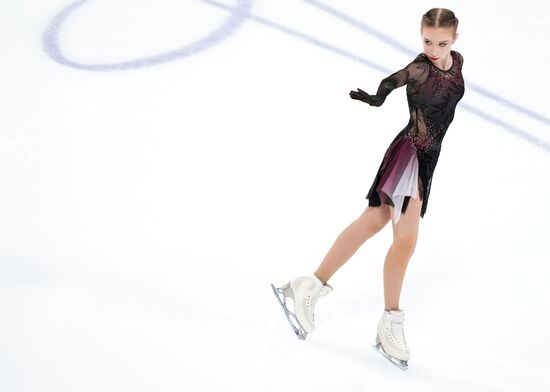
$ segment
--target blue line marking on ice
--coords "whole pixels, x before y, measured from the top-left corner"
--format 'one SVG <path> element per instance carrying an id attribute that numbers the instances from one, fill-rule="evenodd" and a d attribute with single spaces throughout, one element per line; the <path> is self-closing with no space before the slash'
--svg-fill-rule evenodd
<path id="1" fill-rule="evenodd" d="M 252 0 L 237 0 L 238 3 L 236 7 L 230 9 L 231 13 L 225 23 L 203 38 L 189 45 L 164 53 L 138 59 L 115 63 L 105 64 L 87 64 L 74 62 L 66 58 L 63 54 L 59 44 L 59 33 L 62 26 L 69 16 L 77 9 L 89 0 L 80 0 L 71 4 L 65 8 L 54 17 L 45 30 L 42 36 L 42 46 L 44 51 L 55 61 L 63 65 L 83 70 L 94 71 L 109 71 L 124 70 L 148 67 L 173 61 L 178 59 L 196 54 L 216 45 L 237 30 L 239 26 L 243 23 L 248 12 L 252 5 Z"/>
<path id="2" fill-rule="evenodd" d="M 173 61 L 188 56 L 196 54 L 216 45 L 234 33 L 245 20 L 249 19 L 285 33 L 337 54 L 355 61 L 387 74 L 391 74 L 395 71 L 362 57 L 306 34 L 267 19 L 251 14 L 252 0 L 237 0 L 237 6 L 230 6 L 211 0 L 199 0 L 227 11 L 231 14 L 224 24 L 202 39 L 184 47 L 158 55 L 123 62 L 108 64 L 84 64 L 71 61 L 64 57 L 59 44 L 59 31 L 69 15 L 88 0 L 78 0 L 65 8 L 54 17 L 45 30 L 42 37 L 43 50 L 55 61 L 61 64 L 78 69 L 93 71 L 111 71 L 132 69 L 152 66 Z M 313 0 L 303 0 L 355 27 L 410 56 L 415 56 L 417 53 L 366 24 L 339 11 L 321 2 Z M 523 139 L 540 147 L 550 153 L 550 144 L 497 118 L 471 106 L 460 102 L 461 107 L 491 123 L 513 133 Z M 468 88 L 496 102 L 530 117 L 548 126 L 550 122 L 549 118 L 505 99 L 475 84 L 467 82 Z"/>

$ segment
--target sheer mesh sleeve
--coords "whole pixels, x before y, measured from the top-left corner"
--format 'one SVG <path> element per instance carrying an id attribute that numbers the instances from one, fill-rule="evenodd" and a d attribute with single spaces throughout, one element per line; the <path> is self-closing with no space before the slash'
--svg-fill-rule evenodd
<path id="1" fill-rule="evenodd" d="M 377 91 L 376 96 L 384 102 L 385 98 L 395 89 L 399 88 L 407 84 L 411 84 L 417 86 L 421 85 L 426 79 L 429 73 L 429 66 L 426 61 L 415 60 L 402 69 L 383 79 L 380 84 Z"/>
<path id="2" fill-rule="evenodd" d="M 462 68 L 463 62 L 464 60 L 462 55 L 458 52 L 456 52 L 457 54 L 458 55 L 460 68 Z"/>

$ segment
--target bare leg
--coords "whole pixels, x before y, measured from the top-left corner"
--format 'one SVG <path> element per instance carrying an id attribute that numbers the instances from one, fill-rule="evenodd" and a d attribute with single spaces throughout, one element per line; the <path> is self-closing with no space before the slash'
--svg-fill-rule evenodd
<path id="1" fill-rule="evenodd" d="M 376 207 L 368 206 L 362 214 L 345 229 L 339 235 L 314 274 L 325 284 L 328 280 L 358 249 L 367 239 L 371 237 L 383 228 L 390 219 L 390 206 L 386 205 Z"/>
<path id="2" fill-rule="evenodd" d="M 401 214 L 399 221 L 395 225 L 392 218 L 393 238 L 393 242 L 389 249 L 385 260 L 384 269 L 384 286 L 385 310 L 399 310 L 399 300 L 403 283 L 404 277 L 409 260 L 413 253 L 417 242 L 420 214 L 422 203 L 420 199 L 411 198 L 405 214 Z M 392 216 L 394 207 L 389 206 Z"/>

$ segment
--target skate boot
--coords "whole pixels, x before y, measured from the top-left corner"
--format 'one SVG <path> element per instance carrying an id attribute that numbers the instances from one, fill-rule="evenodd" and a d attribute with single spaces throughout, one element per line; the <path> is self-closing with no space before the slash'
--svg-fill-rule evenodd
<path id="1" fill-rule="evenodd" d="M 277 289 L 272 283 L 271 286 L 292 328 L 299 339 L 304 340 L 308 334 L 312 332 L 315 328 L 314 311 L 316 303 L 320 296 L 325 296 L 333 290 L 332 286 L 323 283 L 314 275 L 298 277 Z M 293 299 L 294 307 L 294 312 L 289 311 L 285 300 L 289 297 Z"/>
<path id="2" fill-rule="evenodd" d="M 408 370 L 408 362 L 410 355 L 404 335 L 404 310 L 384 310 L 381 318 L 378 324 L 376 339 L 376 343 L 373 347 L 391 362 L 403 370 Z"/>

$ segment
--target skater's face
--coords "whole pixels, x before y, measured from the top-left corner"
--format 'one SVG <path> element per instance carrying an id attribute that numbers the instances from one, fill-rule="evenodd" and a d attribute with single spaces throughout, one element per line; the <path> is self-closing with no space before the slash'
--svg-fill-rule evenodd
<path id="1" fill-rule="evenodd" d="M 450 58 L 451 47 L 458 37 L 458 33 L 453 33 L 453 28 L 445 28 L 423 27 L 421 30 L 421 34 L 423 42 L 424 52 L 430 59 L 435 64 L 440 68 L 445 69 L 449 67 L 452 62 Z"/>

